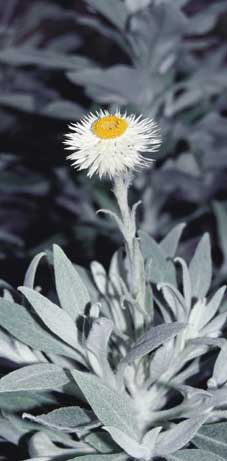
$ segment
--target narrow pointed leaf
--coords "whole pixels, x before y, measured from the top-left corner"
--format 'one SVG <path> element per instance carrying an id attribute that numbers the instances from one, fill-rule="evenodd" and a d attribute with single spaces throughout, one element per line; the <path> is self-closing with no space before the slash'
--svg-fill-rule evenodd
<path id="1" fill-rule="evenodd" d="M 87 304 L 90 303 L 90 297 L 87 289 L 77 271 L 60 247 L 54 244 L 54 267 L 57 291 L 60 302 L 64 310 L 71 316 L 74 321 L 78 316 L 84 313 L 84 310 Z"/>
<path id="2" fill-rule="evenodd" d="M 40 364 L 30 365 L 17 370 L 12 372 L 0 379 L 0 393 L 5 392 L 10 392 L 41 390 L 47 389 L 54 390 L 68 383 L 69 379 L 63 369 L 53 364 L 44 364 Z"/>
<path id="3" fill-rule="evenodd" d="M 212 383 L 217 387 L 219 387 L 223 385 L 227 382 L 227 366 L 226 368 L 227 360 L 227 342 L 225 342 L 225 343 L 222 347 L 215 362 L 214 369 L 213 368 Z"/>
<path id="4" fill-rule="evenodd" d="M 146 267 L 146 274 L 148 279 L 157 284 L 158 283 L 166 282 L 174 285 L 176 284 L 175 269 L 173 263 L 167 257 L 161 246 L 156 243 L 149 235 L 143 232 L 139 232 L 140 241 L 142 253 L 144 258 L 147 262 Z"/>
<path id="5" fill-rule="evenodd" d="M 13 303 L 3 299 L 0 299 L 0 325 L 17 339 L 36 350 L 40 351 L 44 351 L 49 353 L 60 354 L 67 356 L 76 358 L 77 354 L 68 346 L 46 331 L 32 316 L 25 307 L 16 303 Z"/>
<path id="6" fill-rule="evenodd" d="M 34 288 L 35 275 L 36 275 L 37 268 L 41 259 L 45 256 L 45 253 L 43 251 L 35 256 L 29 266 L 27 271 L 25 275 L 24 284 L 24 286 L 31 288 Z"/>
<path id="7" fill-rule="evenodd" d="M 197 247 L 189 267 L 192 289 L 192 295 L 198 298 L 203 298 L 207 293 L 210 286 L 212 275 L 212 269 L 211 252 L 210 239 L 208 234 L 205 234 L 200 241 Z"/>
<path id="8" fill-rule="evenodd" d="M 127 17 L 127 10 L 124 4 L 119 0 L 115 0 L 114 5 L 112 1 L 113 0 L 87 0 L 87 4 L 88 2 L 97 12 L 101 14 L 107 19 L 114 25 L 118 28 L 123 30 L 125 28 Z"/>
<path id="9" fill-rule="evenodd" d="M 160 243 L 160 246 L 167 256 L 174 258 L 172 257 L 174 257 L 183 231 L 185 227 L 185 223 L 181 223 L 173 228 L 163 239 Z"/>
<path id="10" fill-rule="evenodd" d="M 77 406 L 73 406 L 71 407 L 65 407 L 54 410 L 46 414 L 35 416 L 25 413 L 23 414 L 23 418 L 27 418 L 40 424 L 66 432 L 74 432 L 78 426 L 82 426 L 91 422 L 93 414 L 92 412 L 84 409 Z"/>
<path id="11" fill-rule="evenodd" d="M 205 308 L 204 316 L 200 320 L 200 328 L 201 328 L 208 324 L 213 317 L 214 317 L 217 312 L 219 308 L 225 292 L 226 290 L 226 286 L 223 286 L 216 292 L 207 304 Z"/>
<path id="12" fill-rule="evenodd" d="M 137 426 L 134 412 L 127 394 L 122 394 L 106 386 L 100 379 L 93 375 L 87 373 L 83 373 L 75 370 L 72 371 L 72 375 L 83 393 L 94 412 L 99 419 L 104 425 L 118 427 L 123 432 L 124 432 L 130 436 L 136 436 L 137 432 Z"/>
<path id="13" fill-rule="evenodd" d="M 157 455 L 162 456 L 168 455 L 184 447 L 193 437 L 208 417 L 208 415 L 198 417 L 189 419 L 180 423 L 179 423 L 162 435 L 162 433 L 157 445 Z"/>
<path id="14" fill-rule="evenodd" d="M 148 448 L 141 445 L 135 440 L 130 437 L 126 434 L 124 433 L 116 427 L 109 426 L 105 426 L 104 428 L 111 436 L 116 443 L 128 454 L 134 458 L 138 459 L 142 459 L 143 458 L 147 459 L 149 452 Z"/>
<path id="15" fill-rule="evenodd" d="M 78 335 L 77 329 L 70 316 L 63 310 L 39 293 L 38 292 L 25 287 L 20 287 L 19 289 L 24 295 L 32 306 L 41 319 L 50 330 L 69 345 L 77 349 L 78 345 L 77 335 Z"/>
<path id="16" fill-rule="evenodd" d="M 178 334 L 186 326 L 177 322 L 173 323 L 169 323 L 150 328 L 143 336 L 141 336 L 124 358 L 121 363 L 126 363 L 130 364 L 131 363 L 138 358 L 142 357 L 172 338 Z"/>

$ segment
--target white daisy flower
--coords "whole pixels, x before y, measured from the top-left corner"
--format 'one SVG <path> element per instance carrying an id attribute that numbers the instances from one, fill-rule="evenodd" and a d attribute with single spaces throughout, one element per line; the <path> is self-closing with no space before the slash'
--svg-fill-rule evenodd
<path id="1" fill-rule="evenodd" d="M 66 149 L 73 151 L 67 158 L 73 161 L 72 166 L 79 170 L 88 169 L 88 177 L 92 177 L 96 172 L 100 178 L 104 176 L 111 178 L 118 176 L 132 170 L 149 165 L 152 160 L 144 157 L 145 153 L 155 152 L 160 145 L 160 134 L 157 124 L 151 119 L 146 118 L 142 120 L 142 116 L 137 117 L 133 115 L 122 114 L 118 111 L 113 115 L 106 111 L 100 111 L 95 114 L 90 114 L 77 123 L 70 125 L 71 133 L 66 135 Z"/>

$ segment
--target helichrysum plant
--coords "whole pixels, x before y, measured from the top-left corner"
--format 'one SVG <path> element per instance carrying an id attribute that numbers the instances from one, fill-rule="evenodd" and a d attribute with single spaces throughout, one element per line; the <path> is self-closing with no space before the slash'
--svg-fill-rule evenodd
<path id="1" fill-rule="evenodd" d="M 224 299 L 225 286 L 220 288 L 215 293 L 209 294 L 212 272 L 209 236 L 204 234 L 189 264 L 175 254 L 184 225 L 178 225 L 158 244 L 149 236 L 136 230 L 136 217 L 137 203 L 130 207 L 128 203 L 128 191 L 135 170 L 148 165 L 150 153 L 160 145 L 160 133 L 154 121 L 119 113 L 98 112 L 87 116 L 79 123 L 72 125 L 65 142 L 71 153 L 69 157 L 77 169 L 86 169 L 89 176 L 109 177 L 119 209 L 118 215 L 109 210 L 98 210 L 110 214 L 115 220 L 123 236 L 125 251 L 119 250 L 113 255 L 108 272 L 95 260 L 92 264 L 90 273 L 72 264 L 61 248 L 55 245 L 52 253 L 40 253 L 33 259 L 26 274 L 24 284 L 14 296 L 6 286 L 0 303 L 1 355 L 13 364 L 14 370 L 0 379 L 0 403 L 2 410 L 0 429 L 1 438 L 18 445 L 25 434 L 28 441 L 28 458 L 33 461 L 62 460 L 93 461 L 165 460 L 222 461 L 226 459 L 227 445 L 227 385 L 227 343 L 223 335 L 227 314 Z M 41 259 L 46 256 L 54 272 L 57 297 L 50 293 L 51 300 L 44 296 L 35 282 L 36 270 Z"/>

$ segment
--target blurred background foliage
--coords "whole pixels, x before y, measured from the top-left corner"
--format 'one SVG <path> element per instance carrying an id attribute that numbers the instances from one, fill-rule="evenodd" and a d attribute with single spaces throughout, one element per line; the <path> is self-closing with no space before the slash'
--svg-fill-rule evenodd
<path id="1" fill-rule="evenodd" d="M 180 251 L 186 258 L 191 255 L 199 236 L 205 231 L 212 233 L 214 262 L 216 266 L 216 284 L 227 277 L 227 87 L 226 55 L 227 33 L 227 7 L 226 0 L 42 0 L 0 0 L 0 177 L 0 263 L 1 277 L 15 284 L 21 282 L 29 261 L 36 252 L 50 247 L 53 241 L 61 244 L 74 262 L 87 266 L 92 259 L 97 259 L 106 265 L 120 241 L 119 235 L 110 219 L 96 214 L 96 210 L 107 206 L 114 209 L 110 186 L 96 179 L 88 180 L 85 175 L 74 171 L 66 161 L 62 142 L 69 122 L 78 120 L 84 114 L 102 107 L 114 110 L 116 107 L 153 117 L 160 123 L 163 140 L 161 152 L 157 154 L 154 167 L 139 174 L 135 180 L 131 199 L 144 201 L 139 213 L 140 226 L 159 240 L 175 225 L 181 222 L 187 222 Z"/>

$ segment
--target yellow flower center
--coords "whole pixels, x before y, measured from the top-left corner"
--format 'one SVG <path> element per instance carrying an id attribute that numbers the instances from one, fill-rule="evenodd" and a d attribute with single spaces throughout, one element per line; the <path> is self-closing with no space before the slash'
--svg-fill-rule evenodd
<path id="1" fill-rule="evenodd" d="M 98 137 L 102 139 L 110 139 L 118 137 L 122 135 L 126 130 L 128 126 L 128 124 L 126 120 L 117 116 L 113 115 L 109 115 L 101 118 L 97 120 L 93 123 L 91 128 L 94 134 Z"/>

